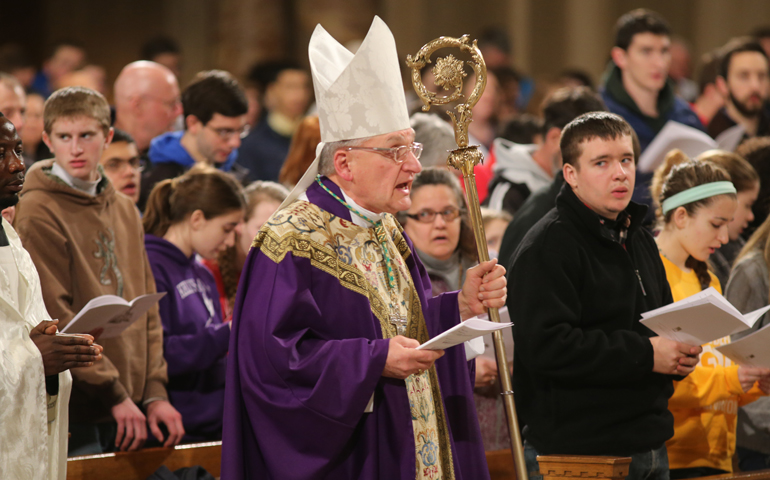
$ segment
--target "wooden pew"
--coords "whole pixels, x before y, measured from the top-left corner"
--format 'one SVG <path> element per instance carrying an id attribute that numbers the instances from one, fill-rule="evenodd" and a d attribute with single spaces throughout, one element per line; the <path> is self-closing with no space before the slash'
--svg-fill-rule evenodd
<path id="1" fill-rule="evenodd" d="M 628 469 L 623 466 L 628 462 L 616 457 L 589 457 L 541 456 L 541 470 L 550 468 L 552 475 L 546 478 L 566 480 L 572 478 L 580 478 L 609 479 L 618 474 L 626 475 L 622 473 Z M 492 480 L 516 480 L 516 471 L 510 450 L 486 451 L 486 456 L 490 474 Z M 751 472 L 739 472 L 698 478 L 697 480 L 770 480 L 770 469 Z M 561 467 L 553 467 L 561 462 Z"/>
<path id="2" fill-rule="evenodd" d="M 163 464 L 172 471 L 180 468 L 200 465 L 215 477 L 219 477 L 221 460 L 221 441 L 204 443 L 181 445 L 171 448 L 149 448 L 134 452 L 124 452 L 74 457 L 68 458 L 67 469 L 67 480 L 145 480 Z"/>
<path id="3" fill-rule="evenodd" d="M 68 459 L 67 480 L 144 480 L 163 464 L 173 471 L 180 468 L 200 465 L 217 478 L 220 474 L 221 450 L 221 442 L 206 443 L 183 445 L 172 448 L 154 448 L 133 452 L 73 457 Z M 492 480 L 517 480 L 515 468 L 510 450 L 486 451 L 486 456 Z M 588 463 L 588 468 L 597 469 L 606 469 L 608 465 L 616 468 L 624 463 L 610 457 L 580 457 L 587 462 L 579 462 L 585 472 L 581 471 L 576 475 L 560 478 L 612 478 L 611 475 L 589 474 L 584 463 Z M 770 480 L 770 469 L 752 472 L 742 472 L 705 477 L 696 480 Z M 571 469 L 578 471 L 582 469 L 574 462 L 575 457 L 562 457 L 573 463 Z M 560 459 L 552 456 L 552 462 Z"/>

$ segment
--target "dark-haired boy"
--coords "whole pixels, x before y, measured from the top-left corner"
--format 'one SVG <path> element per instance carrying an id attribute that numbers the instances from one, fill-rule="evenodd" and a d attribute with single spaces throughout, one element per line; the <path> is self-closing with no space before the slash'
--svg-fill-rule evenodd
<path id="1" fill-rule="evenodd" d="M 602 111 L 580 116 L 564 128 L 561 139 L 565 183 L 554 208 L 530 230 L 515 253 L 508 277 L 510 294 L 507 303 L 515 327 L 514 389 L 519 416 L 524 428 L 525 448 L 529 472 L 537 471 L 536 454 L 611 455 L 633 457 L 628 479 L 668 479 L 668 466 L 665 441 L 673 435 L 673 417 L 668 410 L 668 399 L 673 392 L 672 375 L 686 375 L 694 368 L 700 348 L 661 338 L 639 323 L 641 313 L 671 303 L 672 297 L 653 236 L 641 226 L 646 208 L 630 202 L 635 180 L 635 158 L 631 126 L 619 116 Z"/>
<path id="2" fill-rule="evenodd" d="M 197 163 L 208 164 L 226 172 L 231 172 L 237 158 L 242 136 L 245 130 L 248 104 L 244 91 L 232 75 L 221 70 L 199 72 L 182 93 L 182 103 L 184 119 L 184 131 L 166 133 L 152 139 L 148 153 L 151 169 L 143 175 L 139 205 L 142 210 L 149 195 L 155 184 L 165 179 L 174 178 L 181 175 Z"/>
<path id="3" fill-rule="evenodd" d="M 114 133 L 111 143 L 103 150 L 100 162 L 105 174 L 113 185 L 116 190 L 124 194 L 136 203 L 139 199 L 140 193 L 141 173 L 144 168 L 144 164 L 140 157 L 136 142 L 128 133 L 118 129 L 114 129 Z"/>
<path id="4" fill-rule="evenodd" d="M 612 61 L 601 92 L 602 97 L 609 111 L 619 115 L 627 121 L 638 135 L 642 153 L 668 121 L 675 121 L 703 131 L 703 126 L 686 101 L 676 96 L 673 87 L 668 81 L 668 72 L 671 61 L 671 31 L 666 21 L 656 13 L 645 9 L 637 9 L 622 15 L 616 24 L 615 45 L 611 51 Z M 653 174 L 640 172 L 633 196 L 634 201 L 650 206 L 649 184 Z"/>
<path id="5" fill-rule="evenodd" d="M 746 132 L 744 138 L 770 135 L 770 113 L 766 103 L 770 94 L 770 69 L 767 55 L 759 42 L 751 37 L 743 37 L 732 40 L 719 50 L 720 56 L 719 75 L 716 79 L 717 88 L 724 98 L 725 106 L 714 117 L 708 125 L 708 133 L 714 138 L 727 129 L 740 124 Z"/>
<path id="6" fill-rule="evenodd" d="M 17 209 L 15 226 L 40 275 L 43 296 L 48 312 L 65 327 L 92 298 L 107 294 L 116 295 L 128 300 L 155 291 L 155 284 L 144 247 L 143 230 L 138 212 L 131 200 L 117 192 L 98 166 L 102 153 L 112 138 L 109 105 L 100 93 L 81 87 L 69 87 L 54 92 L 45 104 L 43 139 L 54 155 L 53 159 L 36 162 L 29 170 Z M 147 437 L 147 421 L 156 438 L 170 446 L 178 443 L 184 433 L 179 413 L 167 402 L 167 374 L 163 351 L 163 331 L 156 306 L 117 337 L 102 339 L 103 359 L 90 367 L 73 371 L 74 380 L 69 411 L 71 436 L 68 453 L 75 455 L 139 449 Z M 161 423 L 166 425 L 169 434 L 164 436 L 159 427 Z"/>

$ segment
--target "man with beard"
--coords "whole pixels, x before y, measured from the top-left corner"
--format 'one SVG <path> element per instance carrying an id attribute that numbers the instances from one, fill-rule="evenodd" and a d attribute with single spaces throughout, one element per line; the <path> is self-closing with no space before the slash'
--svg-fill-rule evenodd
<path id="1" fill-rule="evenodd" d="M 16 232 L 8 222 L 0 219 L 0 324 L 0 428 L 0 478 L 21 478 L 64 479 L 66 475 L 66 462 L 68 422 L 67 410 L 72 382 L 68 368 L 89 366 L 101 358 L 101 346 L 95 345 L 90 335 L 57 335 L 57 320 L 51 320 L 44 305 L 38 274 L 27 251 L 23 248 Z M 26 175 L 20 138 L 12 122 L 0 113 L 0 209 L 15 206 Z"/>
<path id="2" fill-rule="evenodd" d="M 763 136 L 770 135 L 770 115 L 765 104 L 770 91 L 768 58 L 761 46 L 755 39 L 745 37 L 732 40 L 722 48 L 720 74 L 716 82 L 717 87 L 725 99 L 725 107 L 715 115 L 708 127 L 708 133 L 714 138 L 727 129 L 739 124 L 744 128 L 746 137 Z"/>

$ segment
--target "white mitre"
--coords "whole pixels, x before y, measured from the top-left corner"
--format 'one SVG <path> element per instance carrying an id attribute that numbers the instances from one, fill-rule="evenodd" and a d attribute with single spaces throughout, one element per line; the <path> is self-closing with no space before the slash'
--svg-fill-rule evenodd
<path id="1" fill-rule="evenodd" d="M 322 142 L 317 146 L 315 159 L 289 196 L 279 209 L 289 205 L 311 185 L 317 175 L 320 153 L 324 143 L 370 137 L 411 128 L 403 86 L 395 40 L 390 30 L 380 17 L 375 16 L 369 31 L 355 55 L 333 38 L 321 25 L 317 25 L 311 37 L 308 50 L 318 112 Z"/>

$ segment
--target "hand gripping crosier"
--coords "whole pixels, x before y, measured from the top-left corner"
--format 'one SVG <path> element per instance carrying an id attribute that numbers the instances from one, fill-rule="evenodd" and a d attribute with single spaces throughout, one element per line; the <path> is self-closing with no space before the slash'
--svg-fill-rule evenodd
<path id="1" fill-rule="evenodd" d="M 470 55 L 471 59 L 467 63 L 474 69 L 476 82 L 474 88 L 464 103 L 461 103 L 448 113 L 454 124 L 455 137 L 458 148 L 450 152 L 447 163 L 463 173 L 470 219 L 477 245 L 479 260 L 483 262 L 489 260 L 474 172 L 474 167 L 483 160 L 483 155 L 476 145 L 468 145 L 468 127 L 472 120 L 472 109 L 483 93 L 486 83 L 486 65 L 475 40 L 471 43 L 469 36 L 465 35 L 458 39 L 451 37 L 441 37 L 430 42 L 423 46 L 414 57 L 407 55 L 407 64 L 412 70 L 412 83 L 423 104 L 422 111 L 428 111 L 432 105 L 443 105 L 462 99 L 463 81 L 466 74 L 463 68 L 464 62 L 450 55 L 437 59 L 433 71 L 436 86 L 441 87 L 446 91 L 454 90 L 446 96 L 439 96 L 426 88 L 421 79 L 421 71 L 427 64 L 431 63 L 430 56 L 440 48 L 457 48 Z M 512 451 L 517 471 L 517 477 L 521 480 L 528 478 L 520 432 L 513 395 L 511 378 L 508 372 L 505 347 L 501 330 L 493 333 L 498 368 L 511 440 Z M 500 322 L 497 308 L 490 308 L 489 313 L 491 321 Z"/>

